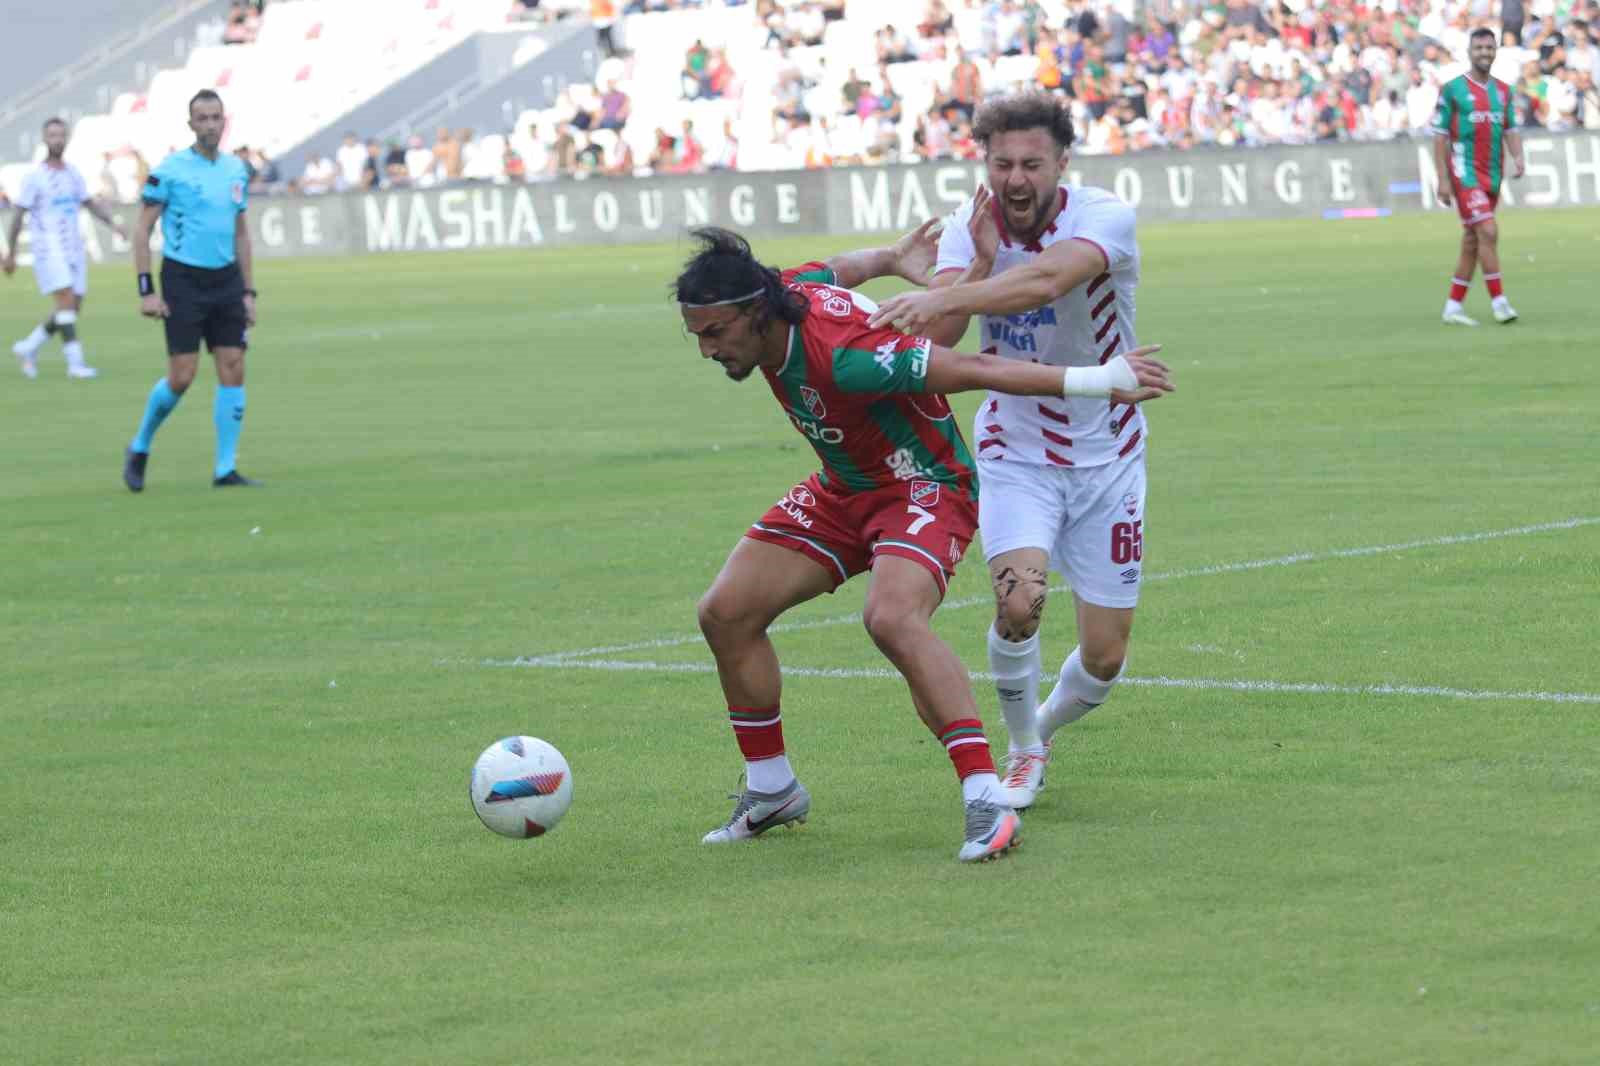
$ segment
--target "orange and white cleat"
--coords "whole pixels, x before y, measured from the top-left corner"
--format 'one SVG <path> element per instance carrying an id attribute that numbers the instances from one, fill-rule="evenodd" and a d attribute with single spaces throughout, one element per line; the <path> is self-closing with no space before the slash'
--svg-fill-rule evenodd
<path id="1" fill-rule="evenodd" d="M 996 858 L 1020 843 L 1021 818 L 1009 807 L 985 798 L 969 801 L 965 806 L 966 838 L 957 858 L 962 862 L 981 862 Z"/>
<path id="2" fill-rule="evenodd" d="M 1007 754 L 1005 771 L 1001 779 L 1004 790 L 1002 798 L 1009 807 L 1018 812 L 1032 807 L 1038 792 L 1044 788 L 1048 749 L 1014 751 Z"/>

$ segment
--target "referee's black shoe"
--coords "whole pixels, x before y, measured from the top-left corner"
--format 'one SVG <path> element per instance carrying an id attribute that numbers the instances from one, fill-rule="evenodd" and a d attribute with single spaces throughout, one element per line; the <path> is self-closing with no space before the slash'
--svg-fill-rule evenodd
<path id="1" fill-rule="evenodd" d="M 258 487 L 262 485 L 260 481 L 246 477 L 234 470 L 221 477 L 214 478 L 213 487 L 229 487 L 233 486 L 252 487 Z"/>
<path id="2" fill-rule="evenodd" d="M 123 479 L 126 486 L 130 491 L 137 493 L 143 491 L 146 466 L 149 456 L 149 452 L 139 452 L 130 447 L 125 451 L 125 461 L 123 471 Z"/>

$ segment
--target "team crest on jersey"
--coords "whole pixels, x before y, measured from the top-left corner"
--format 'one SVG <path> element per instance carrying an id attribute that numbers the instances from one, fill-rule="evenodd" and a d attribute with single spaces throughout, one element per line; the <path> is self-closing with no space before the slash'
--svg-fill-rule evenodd
<path id="1" fill-rule="evenodd" d="M 233 182 L 231 189 L 231 195 L 232 201 L 236 204 L 242 204 L 244 200 L 245 185 L 241 182 Z"/>
<path id="2" fill-rule="evenodd" d="M 936 481 L 911 481 L 910 490 L 910 502 L 916 505 L 926 507 L 936 506 L 939 498 L 939 485 Z"/>
<path id="3" fill-rule="evenodd" d="M 843 318 L 850 315 L 852 305 L 848 299 L 838 295 L 830 295 L 822 304 L 823 310 L 830 315 Z"/>
<path id="4" fill-rule="evenodd" d="M 798 506 L 806 508 L 814 507 L 816 502 L 814 495 L 803 486 L 797 486 L 789 492 L 787 498 Z"/>
<path id="5" fill-rule="evenodd" d="M 1136 516 L 1138 507 L 1138 497 L 1130 493 L 1123 496 L 1122 503 L 1124 508 L 1129 516 Z"/>
<path id="6" fill-rule="evenodd" d="M 800 393 L 807 410 L 812 416 L 819 419 L 826 416 L 826 410 L 820 395 L 815 389 L 809 386 L 801 386 Z"/>

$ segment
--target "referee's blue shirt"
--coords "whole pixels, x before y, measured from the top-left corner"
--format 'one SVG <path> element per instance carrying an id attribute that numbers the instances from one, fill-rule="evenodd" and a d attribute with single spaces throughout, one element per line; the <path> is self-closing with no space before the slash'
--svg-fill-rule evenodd
<path id="1" fill-rule="evenodd" d="M 192 148 L 170 155 L 150 174 L 141 193 L 145 203 L 162 205 L 163 257 L 199 268 L 218 269 L 232 265 L 236 260 L 235 231 L 237 218 L 247 207 L 248 172 L 242 159 L 221 152 L 211 161 Z"/>

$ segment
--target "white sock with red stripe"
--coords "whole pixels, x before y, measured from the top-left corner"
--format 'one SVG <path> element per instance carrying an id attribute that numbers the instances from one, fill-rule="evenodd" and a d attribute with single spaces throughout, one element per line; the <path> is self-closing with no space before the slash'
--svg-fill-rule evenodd
<path id="1" fill-rule="evenodd" d="M 738 744 L 746 762 L 746 785 L 753 791 L 765 793 L 780 792 L 796 779 L 785 752 L 779 707 L 753 708 L 729 705 L 728 711 Z"/>
<path id="2" fill-rule="evenodd" d="M 1060 670 L 1058 683 L 1041 708 L 1039 716 L 1040 733 L 1047 739 L 1062 726 L 1082 717 L 1103 703 L 1116 682 L 1122 675 L 1121 669 L 1111 681 L 1102 681 L 1087 672 L 1082 664 L 1080 648 L 1075 647 Z"/>
<path id="3" fill-rule="evenodd" d="M 961 782 L 964 802 L 987 797 L 998 801 L 1001 794 L 999 781 L 994 769 L 990 748 L 980 719 L 957 719 L 936 733 L 949 756 Z"/>
<path id="4" fill-rule="evenodd" d="M 991 626 L 987 634 L 988 657 L 1008 735 L 1009 750 L 1013 752 L 1027 750 L 1042 753 L 1043 747 L 1036 721 L 1041 664 L 1038 632 L 1018 643 L 1006 640 Z"/>

